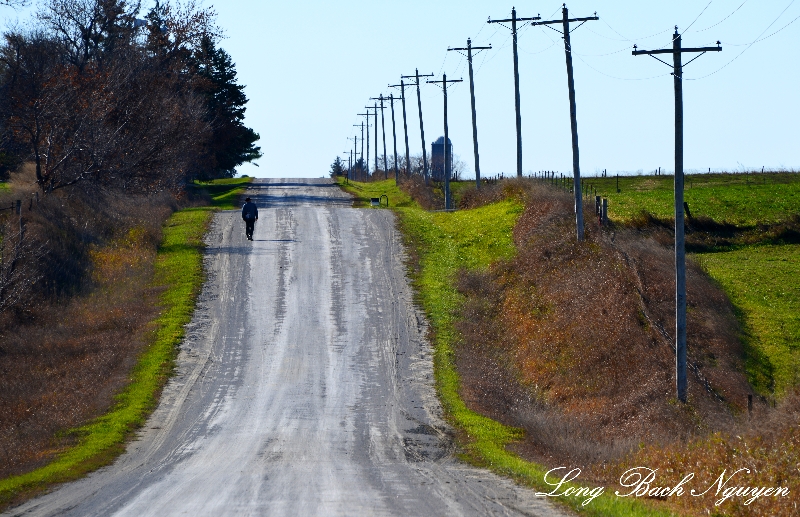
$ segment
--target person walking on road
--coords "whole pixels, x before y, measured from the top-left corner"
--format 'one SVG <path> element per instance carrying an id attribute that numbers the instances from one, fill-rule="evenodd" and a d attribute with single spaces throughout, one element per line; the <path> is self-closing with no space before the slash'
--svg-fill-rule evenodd
<path id="1" fill-rule="evenodd" d="M 254 225 L 258 218 L 258 210 L 256 205 L 252 202 L 250 197 L 247 197 L 243 206 L 242 207 L 242 218 L 245 223 L 246 236 L 248 240 L 253 240 Z"/>

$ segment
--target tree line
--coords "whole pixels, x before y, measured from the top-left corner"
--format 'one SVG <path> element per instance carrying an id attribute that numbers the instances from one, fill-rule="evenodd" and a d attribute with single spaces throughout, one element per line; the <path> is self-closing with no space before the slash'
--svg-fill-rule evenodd
<path id="1" fill-rule="evenodd" d="M 0 44 L 0 174 L 5 175 L 27 161 L 35 166 L 36 183 L 44 194 L 76 184 L 99 186 L 145 194 L 164 191 L 179 193 L 189 180 L 233 177 L 237 166 L 262 156 L 256 143 L 260 135 L 244 125 L 246 98 L 242 86 L 237 83 L 235 66 L 230 56 L 218 45 L 222 35 L 212 8 L 201 8 L 192 0 L 181 3 L 159 1 L 142 17 L 142 3 L 123 0 L 45 0 L 27 27 L 6 31 Z"/>

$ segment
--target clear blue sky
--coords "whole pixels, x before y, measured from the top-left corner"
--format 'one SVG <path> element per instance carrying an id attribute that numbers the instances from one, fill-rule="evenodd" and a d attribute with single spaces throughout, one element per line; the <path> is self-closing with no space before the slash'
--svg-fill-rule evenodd
<path id="1" fill-rule="evenodd" d="M 466 80 L 448 90 L 449 130 L 455 153 L 466 163 L 468 177 L 473 174 L 472 141 L 466 59 L 446 47 L 465 46 L 469 36 L 475 44 L 495 47 L 474 58 L 478 125 L 482 174 L 516 172 L 512 53 L 510 31 L 485 20 L 509 17 L 513 2 L 459 1 L 420 2 L 306 1 L 302 3 L 248 0 L 212 2 L 226 36 L 220 45 L 231 54 L 249 99 L 246 123 L 260 133 L 263 153 L 259 168 L 243 165 L 238 172 L 258 176 L 318 177 L 326 174 L 332 161 L 352 147 L 352 138 L 370 97 L 391 93 L 386 85 L 399 83 L 400 74 L 432 73 Z M 675 24 L 683 34 L 683 46 L 710 46 L 720 39 L 723 51 L 705 54 L 685 69 L 684 94 L 685 132 L 685 165 L 686 169 L 800 168 L 797 48 L 800 38 L 799 0 L 712 0 L 663 2 L 578 0 L 568 3 L 571 16 L 600 16 L 572 32 L 582 173 L 589 175 L 603 169 L 631 172 L 673 168 L 673 84 L 669 67 L 647 56 L 631 56 L 631 46 L 650 49 L 669 47 Z M 524 171 L 571 171 L 571 147 L 564 49 L 560 35 L 546 27 L 525 27 L 520 31 L 519 53 Z M 442 92 L 437 86 L 424 84 L 421 92 L 427 146 L 443 133 Z M 561 2 L 528 2 L 516 4 L 518 16 L 561 17 Z M 411 154 L 421 153 L 415 97 L 409 96 L 407 109 Z M 398 152 L 402 153 L 402 118 L 397 104 Z M 387 149 L 392 152 L 390 112 L 386 111 Z"/>

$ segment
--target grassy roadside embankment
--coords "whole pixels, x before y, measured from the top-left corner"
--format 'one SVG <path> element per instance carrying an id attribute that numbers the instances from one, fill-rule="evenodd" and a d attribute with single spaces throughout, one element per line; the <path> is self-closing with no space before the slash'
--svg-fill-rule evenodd
<path id="1" fill-rule="evenodd" d="M 455 288 L 455 275 L 461 270 L 485 269 L 493 262 L 513 256 L 516 252 L 512 237 L 512 230 L 524 208 L 520 201 L 510 199 L 475 209 L 446 213 L 435 213 L 424 211 L 411 201 L 400 202 L 408 196 L 395 186 L 393 180 L 380 182 L 341 184 L 343 188 L 357 196 L 356 202 L 385 193 L 390 199 L 398 199 L 398 204 L 392 203 L 400 219 L 400 225 L 417 263 L 412 273 L 413 282 L 419 299 L 431 325 L 434 349 L 434 367 L 437 390 L 448 418 L 460 435 L 464 459 L 543 492 L 550 492 L 554 489 L 543 480 L 548 468 L 525 460 L 507 449 L 508 445 L 522 438 L 522 430 L 504 425 L 469 409 L 460 396 L 460 376 L 455 366 L 454 351 L 456 336 L 454 325 L 463 297 Z M 597 516 L 668 516 L 673 514 L 665 510 L 655 510 L 638 501 L 603 493 L 584 506 L 589 495 L 553 497 L 584 515 Z M 559 487 L 559 495 L 570 489 L 592 489 L 567 483 Z"/>
<path id="2" fill-rule="evenodd" d="M 0 509 L 11 503 L 19 502 L 49 488 L 54 484 L 74 480 L 95 469 L 110 463 L 123 452 L 126 441 L 131 438 L 135 429 L 143 425 L 151 411 L 156 407 L 161 390 L 171 374 L 179 345 L 184 335 L 184 326 L 190 321 L 197 295 L 203 282 L 202 259 L 204 245 L 203 238 L 215 209 L 234 209 L 233 203 L 250 179 L 242 178 L 212 183 L 210 188 L 211 206 L 186 208 L 173 213 L 163 225 L 162 240 L 155 259 L 153 285 L 163 289 L 158 299 L 163 309 L 153 323 L 148 345 L 140 355 L 130 375 L 130 383 L 115 398 L 115 402 L 107 413 L 80 427 L 64 432 L 76 438 L 76 443 L 60 453 L 49 464 L 29 472 L 0 480 Z"/>

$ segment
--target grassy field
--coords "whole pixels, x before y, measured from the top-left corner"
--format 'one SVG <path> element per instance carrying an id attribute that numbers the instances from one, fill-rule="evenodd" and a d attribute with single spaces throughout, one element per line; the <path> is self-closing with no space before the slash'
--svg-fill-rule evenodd
<path id="1" fill-rule="evenodd" d="M 800 383 L 800 284 L 796 281 L 800 270 L 800 245 L 791 244 L 776 246 L 754 246 L 714 253 L 705 253 L 697 257 L 706 271 L 721 284 L 736 308 L 745 331 L 744 338 L 748 352 L 747 369 L 751 382 L 756 390 L 763 394 L 775 393 L 779 398 L 790 388 Z"/>
<path id="2" fill-rule="evenodd" d="M 535 489 L 549 492 L 554 488 L 543 483 L 547 467 L 524 460 L 506 449 L 507 445 L 521 438 L 521 430 L 504 425 L 468 409 L 459 394 L 460 378 L 454 363 L 455 332 L 453 324 L 463 297 L 455 288 L 454 276 L 462 269 L 483 269 L 496 260 L 513 256 L 516 252 L 512 237 L 512 230 L 524 207 L 518 202 L 508 200 L 479 208 L 448 213 L 423 211 L 410 199 L 400 202 L 397 211 L 403 232 L 418 261 L 418 266 L 412 274 L 418 297 L 428 317 L 434 332 L 434 367 L 438 394 L 449 419 L 465 439 L 462 445 L 466 460 L 512 478 Z M 557 502 L 567 504 L 584 515 L 599 516 L 667 516 L 672 514 L 666 511 L 652 509 L 638 502 L 604 493 L 586 505 L 581 505 L 588 497 L 557 497 Z M 391 199 L 404 200 L 408 197 L 394 186 L 394 180 L 365 184 L 352 183 L 345 189 L 363 198 L 374 192 L 386 193 Z"/>
<path id="3" fill-rule="evenodd" d="M 766 173 L 762 174 L 703 174 L 686 176 L 684 196 L 694 217 L 706 216 L 720 222 L 726 221 L 740 226 L 781 221 L 790 213 L 800 211 L 800 174 L 782 173 Z M 626 221 L 645 209 L 657 217 L 670 219 L 674 217 L 674 178 L 670 176 L 620 176 L 619 181 L 620 194 L 616 192 L 617 179 L 613 177 L 605 178 L 584 177 L 583 182 L 596 188 L 597 194 L 609 198 L 609 218 Z"/>
<path id="4" fill-rule="evenodd" d="M 157 403 L 161 389 L 171 374 L 178 347 L 184 336 L 184 326 L 190 321 L 196 298 L 203 281 L 202 258 L 204 245 L 202 240 L 215 208 L 233 208 L 237 196 L 249 180 L 245 178 L 212 183 L 211 195 L 215 206 L 190 208 L 176 212 L 164 223 L 162 240 L 156 257 L 153 284 L 164 288 L 159 298 L 162 309 L 160 315 L 153 323 L 153 331 L 149 345 L 141 355 L 131 374 L 131 382 L 116 398 L 114 406 L 105 414 L 81 427 L 66 432 L 78 439 L 76 445 L 63 452 L 47 465 L 28 473 L 0 480 L 0 508 L 12 501 L 38 492 L 53 484 L 73 480 L 114 460 L 124 449 L 124 444 L 136 428 L 142 425 Z"/>

